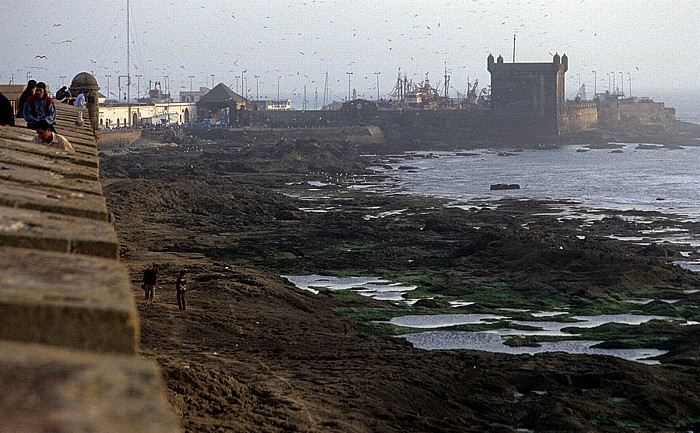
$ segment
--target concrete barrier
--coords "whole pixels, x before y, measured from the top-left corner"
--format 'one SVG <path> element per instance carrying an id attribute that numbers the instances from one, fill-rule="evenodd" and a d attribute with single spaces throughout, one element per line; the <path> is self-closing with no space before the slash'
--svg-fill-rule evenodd
<path id="1" fill-rule="evenodd" d="M 86 120 L 86 110 L 58 103 L 56 128 L 77 148 L 74 154 L 30 142 L 35 133 L 21 126 L 0 129 L 0 310 L 0 381 L 3 385 L 0 401 L 0 431 L 23 432 L 57 431 L 66 432 L 180 432 L 179 423 L 169 404 L 157 364 L 139 356 L 139 329 L 138 316 L 127 271 L 119 261 L 119 242 L 111 223 L 99 179 L 96 137 L 87 121 L 76 124 L 81 112 Z"/>

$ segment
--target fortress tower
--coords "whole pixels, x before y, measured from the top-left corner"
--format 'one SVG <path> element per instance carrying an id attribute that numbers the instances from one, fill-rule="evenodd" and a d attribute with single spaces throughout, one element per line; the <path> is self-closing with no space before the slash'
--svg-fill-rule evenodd
<path id="1" fill-rule="evenodd" d="M 495 62 L 493 55 L 488 55 L 487 68 L 491 75 L 491 111 L 493 123 L 499 132 L 523 132 L 549 135 L 559 133 L 559 120 L 566 112 L 565 93 L 565 73 L 568 69 L 568 59 L 566 55 L 561 56 L 554 54 L 552 63 L 504 63 L 503 57 L 499 55 Z"/>

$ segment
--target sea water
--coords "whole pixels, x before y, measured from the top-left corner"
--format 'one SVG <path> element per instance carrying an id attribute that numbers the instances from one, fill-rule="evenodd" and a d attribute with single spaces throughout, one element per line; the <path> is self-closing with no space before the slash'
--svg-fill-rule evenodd
<path id="1" fill-rule="evenodd" d="M 434 158 L 424 158 L 410 153 L 397 165 L 411 165 L 415 170 L 387 170 L 388 180 L 377 188 L 384 193 L 418 194 L 451 199 L 457 202 L 467 203 L 483 199 L 498 199 L 504 197 L 567 200 L 588 208 L 619 210 L 646 210 L 685 215 L 700 221 L 700 146 L 669 150 L 656 145 L 654 149 L 639 149 L 637 144 L 621 144 L 617 152 L 610 149 L 588 149 L 584 146 L 572 145 L 556 149 L 527 149 L 503 155 L 487 149 L 471 151 L 467 154 L 456 152 L 433 152 Z M 490 185 L 500 183 L 519 184 L 522 189 L 491 191 Z"/>

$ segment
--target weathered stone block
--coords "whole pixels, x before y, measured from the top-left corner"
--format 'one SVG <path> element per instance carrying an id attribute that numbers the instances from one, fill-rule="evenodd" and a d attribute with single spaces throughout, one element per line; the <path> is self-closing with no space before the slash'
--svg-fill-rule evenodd
<path id="1" fill-rule="evenodd" d="M 118 261 L 92 257 L 6 247 L 0 247 L 0 262 L 3 266 L 0 270 L 0 339 L 36 342 L 88 350 L 134 354 L 138 352 L 139 336 L 139 325 L 127 271 Z"/>
<path id="2" fill-rule="evenodd" d="M 79 432 L 102 433 L 172 433 L 181 431 L 179 424 L 167 400 L 157 365 L 152 361 L 139 357 L 112 355 L 104 355 L 54 348 L 41 345 L 19 344 L 0 340 L 0 431 L 16 433 L 70 433 Z"/>
<path id="3" fill-rule="evenodd" d="M 116 259 L 119 257 L 119 244 L 112 225 L 108 222 L 24 209 L 18 209 L 0 206 L 0 246 L 10 246 L 98 256 Z"/>

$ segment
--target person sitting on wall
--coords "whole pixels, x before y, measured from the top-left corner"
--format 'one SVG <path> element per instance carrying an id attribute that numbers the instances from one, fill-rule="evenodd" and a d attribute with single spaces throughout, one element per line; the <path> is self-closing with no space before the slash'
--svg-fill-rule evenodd
<path id="1" fill-rule="evenodd" d="M 31 78 L 28 82 L 26 87 L 20 96 L 16 109 L 17 111 L 16 118 L 23 117 L 23 113 L 24 105 L 28 98 L 33 95 L 36 87 L 37 82 Z"/>
<path id="2" fill-rule="evenodd" d="M 85 108 L 86 106 L 86 97 L 89 96 L 89 90 L 86 90 L 80 93 L 75 101 L 75 105 L 76 107 Z"/>
<path id="3" fill-rule="evenodd" d="M 63 136 L 52 131 L 51 126 L 46 120 L 40 120 L 35 125 L 36 134 L 33 139 L 33 143 L 41 144 L 49 146 L 70 152 L 75 152 L 75 150 L 71 143 Z"/>
<path id="4" fill-rule="evenodd" d="M 28 98 L 24 105 L 23 111 L 24 117 L 27 122 L 27 128 L 32 129 L 36 129 L 37 122 L 41 120 L 46 120 L 52 132 L 56 132 L 54 126 L 56 115 L 56 109 L 53 101 L 48 95 L 46 89 L 46 84 L 43 82 L 38 82 L 34 94 Z"/>
<path id="5" fill-rule="evenodd" d="M 0 127 L 4 125 L 15 126 L 15 114 L 12 107 L 11 102 L 0 92 Z"/>
<path id="6" fill-rule="evenodd" d="M 63 86 L 62 88 L 57 91 L 55 96 L 56 100 L 63 103 L 72 104 L 73 100 L 71 93 L 67 86 Z"/>

